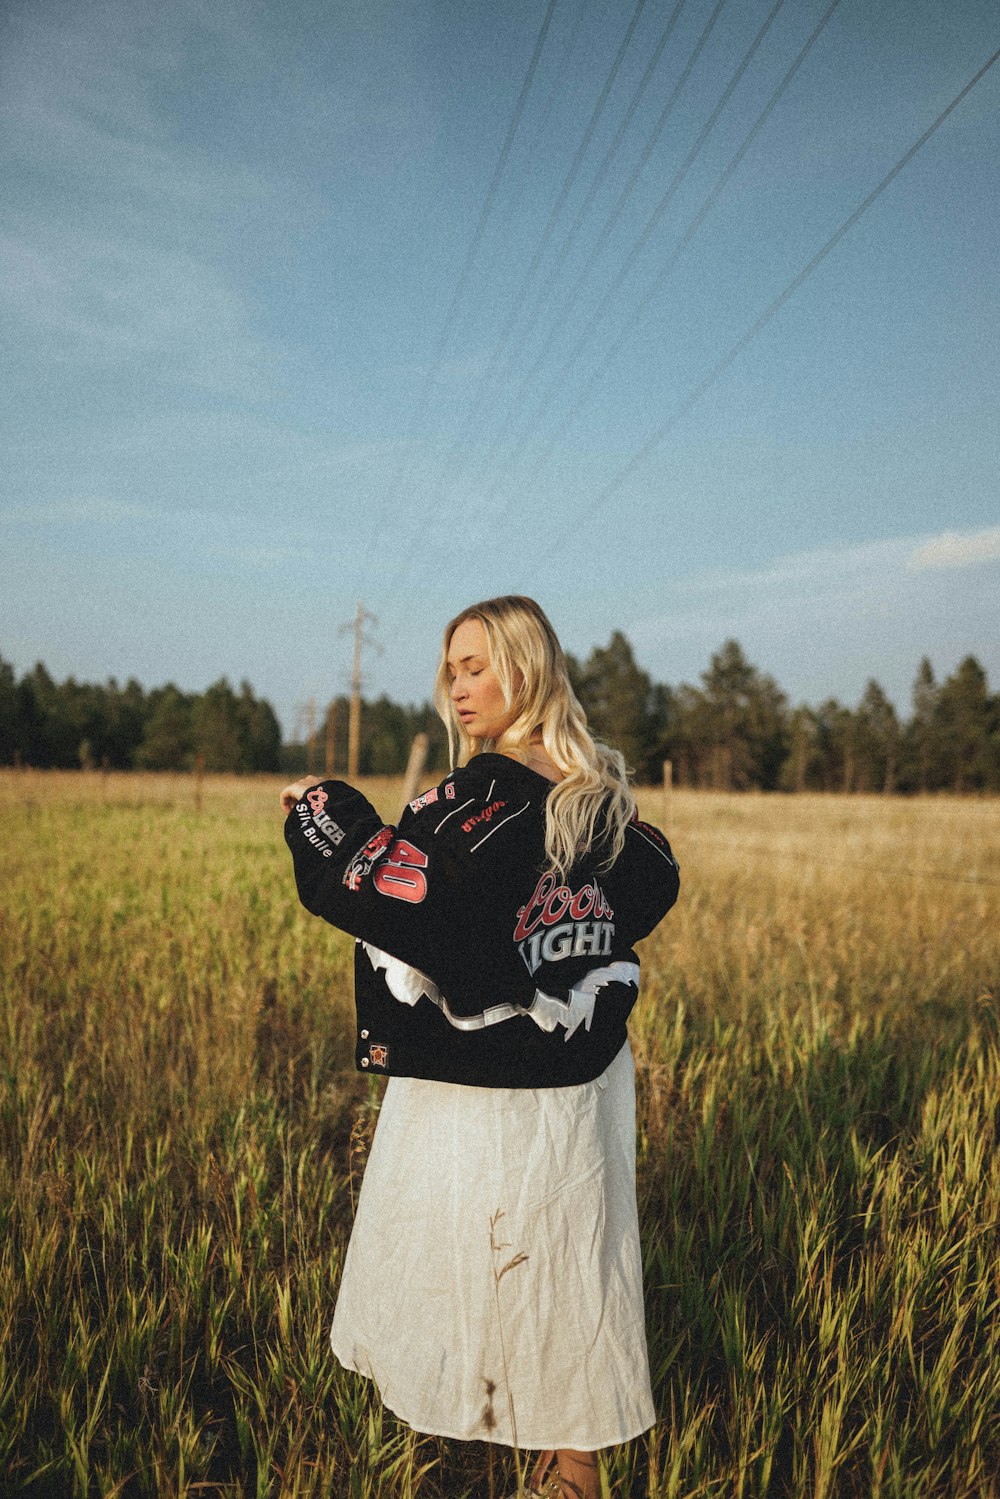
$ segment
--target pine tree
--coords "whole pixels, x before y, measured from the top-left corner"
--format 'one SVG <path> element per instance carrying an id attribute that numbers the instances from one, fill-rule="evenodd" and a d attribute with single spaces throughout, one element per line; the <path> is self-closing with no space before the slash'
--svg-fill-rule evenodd
<path id="1" fill-rule="evenodd" d="M 150 694 L 150 709 L 142 741 L 136 753 L 135 762 L 141 769 L 178 771 L 192 768 L 194 755 L 192 717 L 192 699 L 182 694 L 174 684 L 170 683 Z"/>
<path id="2" fill-rule="evenodd" d="M 658 737 L 652 680 L 636 663 L 630 643 L 622 632 L 614 631 L 606 648 L 595 648 L 582 669 L 573 664 L 576 674 L 576 692 L 586 713 L 591 733 L 622 752 L 630 768 L 639 779 L 655 778 Z"/>
<path id="3" fill-rule="evenodd" d="M 898 718 L 894 707 L 877 681 L 869 679 L 854 718 L 855 726 L 855 750 L 859 789 L 880 791 L 890 794 L 894 788 L 899 754 L 900 733 Z"/>
<path id="4" fill-rule="evenodd" d="M 986 675 L 976 658 L 970 655 L 962 661 L 956 671 L 942 685 L 937 702 L 936 720 L 945 746 L 951 784 L 957 792 L 995 786 L 997 781 L 996 744 L 993 735 L 994 708 L 988 693 Z"/>
<path id="5" fill-rule="evenodd" d="M 908 727 L 908 737 L 915 763 L 917 788 L 923 793 L 927 792 L 931 783 L 932 768 L 936 755 L 936 712 L 939 693 L 930 659 L 925 655 L 919 665 L 912 691 L 913 716 Z"/>

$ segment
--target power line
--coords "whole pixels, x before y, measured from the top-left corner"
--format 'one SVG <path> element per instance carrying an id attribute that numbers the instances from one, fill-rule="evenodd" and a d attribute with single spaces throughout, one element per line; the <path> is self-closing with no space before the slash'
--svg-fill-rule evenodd
<path id="1" fill-rule="evenodd" d="M 690 56 L 667 100 L 648 139 L 639 160 L 605 221 L 582 271 L 551 321 L 548 332 L 532 363 L 522 377 L 507 407 L 503 425 L 494 440 L 479 474 L 486 472 L 510 430 L 512 421 L 529 387 L 543 366 L 551 348 L 564 328 L 566 318 L 576 305 L 581 291 L 635 187 L 703 49 L 727 0 L 716 0 L 714 7 Z M 486 498 L 491 498 L 496 491 L 495 484 Z M 526 435 L 522 431 L 519 441 Z"/>
<path id="2" fill-rule="evenodd" d="M 521 444 L 536 430 L 558 391 L 567 379 L 642 252 L 646 247 L 663 215 L 699 154 L 782 7 L 784 0 L 776 0 L 681 164 L 676 170 L 666 189 L 575 344 L 550 382 L 533 416 L 520 435 Z M 724 176 L 725 181 L 739 163 L 754 134 L 760 127 L 839 1 L 832 0 L 832 4 L 774 95 Z M 509 474 L 513 463 L 497 475 L 484 497 L 484 505 L 492 500 Z M 561 432 L 543 450 L 542 464 L 546 461 Z M 591 380 L 586 388 L 588 393 L 593 384 Z M 551 334 L 545 349 L 552 344 Z M 542 465 L 535 463 L 534 473 Z M 614 347 L 620 347 L 620 339 Z"/>
<path id="3" fill-rule="evenodd" d="M 594 0 L 585 0 L 572 26 L 572 33 L 558 68 L 543 109 L 534 127 L 533 133 L 522 149 L 522 154 L 528 164 L 524 181 L 533 180 L 543 169 L 540 147 L 554 105 L 561 92 L 565 93 L 567 81 L 570 77 L 570 66 L 575 54 L 580 37 L 585 13 Z M 495 252 L 491 263 L 484 267 L 482 274 L 487 284 L 491 284 L 491 275 L 496 273 L 501 261 L 506 265 L 503 246 Z"/>
<path id="4" fill-rule="evenodd" d="M 575 180 L 647 0 L 638 0 L 634 11 L 580 141 L 569 169 L 562 183 L 539 243 L 513 300 L 509 315 L 487 367 L 480 379 L 465 421 L 468 430 L 481 407 L 491 379 L 502 358 L 513 330 L 521 315 L 523 298 L 543 257 L 550 236 Z M 418 524 L 411 530 L 417 534 L 436 504 L 444 504 L 453 491 L 465 464 L 458 463 L 446 485 L 447 470 L 460 451 L 461 438 L 455 438 L 441 465 L 427 504 L 423 507 Z M 386 591 L 386 597 L 392 597 L 409 566 L 409 559 L 405 555 L 398 565 Z M 685 0 L 680 0 L 674 11 L 677 15 Z"/>
<path id="5" fill-rule="evenodd" d="M 595 388 L 663 288 L 674 267 L 724 190 L 840 3 L 840 0 L 832 0 L 749 130 L 735 153 L 705 198 L 657 274 L 655 280 L 633 310 L 618 336 L 611 342 L 579 393 L 576 400 L 550 437 L 542 451 L 523 479 L 533 481 L 546 465 L 556 445 L 563 438 Z M 575 362 L 592 333 L 592 326 L 575 347 L 572 358 Z M 568 361 L 560 372 L 562 378 L 568 371 Z"/>
<path id="6" fill-rule="evenodd" d="M 552 85 L 530 142 L 528 153 L 532 158 L 536 155 L 560 90 L 560 82 L 558 78 Z M 581 36 L 584 17 L 593 0 L 582 0 L 567 43 L 561 66 L 562 73 L 566 73 L 574 57 Z"/>
<path id="7" fill-rule="evenodd" d="M 430 373 L 423 384 L 417 414 L 412 424 L 415 432 L 419 430 L 425 416 L 431 392 L 437 381 L 464 292 L 498 194 L 500 184 L 527 102 L 558 0 L 549 0 L 543 21 L 501 150 L 489 184 L 473 237 L 468 249 L 443 322 Z M 392 502 L 396 498 L 406 465 L 406 454 L 401 452 L 399 464 L 383 498 L 371 534 L 361 578 L 367 577 L 375 556 L 378 538 Z"/>
<path id="8" fill-rule="evenodd" d="M 656 429 L 634 455 L 572 520 L 573 531 L 578 535 L 580 526 L 610 499 L 706 392 L 726 371 L 849 232 L 964 99 L 1000 58 L 998 48 L 882 179 L 719 361 L 664 423 Z M 543 561 L 554 554 L 553 546 L 540 554 Z M 564 537 L 558 545 L 566 545 Z"/>
<path id="9" fill-rule="evenodd" d="M 523 299 L 543 257 L 555 225 L 575 182 L 587 150 L 604 109 L 647 0 L 638 0 L 632 16 L 579 143 L 572 162 L 564 178 L 537 246 L 512 300 L 511 309 L 489 362 L 480 379 L 465 421 L 468 426 L 482 409 L 488 386 L 506 350 L 511 335 L 523 312 Z M 445 475 L 461 446 L 461 437 L 455 439 L 440 468 L 435 488 L 443 490 Z M 461 472 L 461 466 L 452 474 L 451 485 L 452 490 Z"/>
<path id="10" fill-rule="evenodd" d="M 568 256 L 569 250 L 608 172 L 655 71 L 663 51 L 678 21 L 687 0 L 678 0 L 659 38 L 612 141 L 607 149 L 584 199 L 557 252 L 547 277 L 525 317 L 528 326 L 533 325 L 540 311 L 547 303 Z M 510 370 L 510 365 L 504 372 L 504 379 Z"/>
<path id="11" fill-rule="evenodd" d="M 660 57 L 684 7 L 686 0 L 677 0 L 636 90 L 613 142 L 602 161 L 583 206 L 562 246 L 557 259 L 557 271 L 567 252 L 569 243 L 607 170 L 634 115 L 640 99 L 654 72 Z M 679 83 L 674 88 L 648 140 L 644 162 L 663 129 L 676 102 L 677 97 L 714 25 L 716 18 L 727 0 L 716 0 L 715 7 Z M 410 555 L 405 555 L 399 563 L 385 592 L 387 597 L 391 597 L 410 567 Z M 479 471 L 483 474 L 489 466 L 504 434 L 494 440 Z M 620 59 L 616 59 L 613 71 L 617 71 Z M 508 406 L 507 416 L 509 421 L 512 411 Z M 633 19 L 633 25 L 637 18 L 640 5 Z M 624 56 L 624 43 L 619 54 Z M 551 284 L 551 275 L 546 285 Z M 430 506 L 423 513 L 428 513 Z"/>
<path id="12" fill-rule="evenodd" d="M 727 0 L 717 1 L 686 64 L 663 108 L 640 156 L 609 214 L 573 287 L 554 318 L 551 331 L 539 357 L 543 357 L 567 316 L 576 304 L 580 293 L 603 250 L 614 227 L 631 197 L 685 86 L 711 34 Z M 773 17 L 783 0 L 778 0 L 778 4 L 767 19 L 759 36 L 760 40 L 769 27 Z M 760 41 L 754 43 L 747 61 L 756 48 Z M 538 367 L 537 359 L 528 378 Z"/>

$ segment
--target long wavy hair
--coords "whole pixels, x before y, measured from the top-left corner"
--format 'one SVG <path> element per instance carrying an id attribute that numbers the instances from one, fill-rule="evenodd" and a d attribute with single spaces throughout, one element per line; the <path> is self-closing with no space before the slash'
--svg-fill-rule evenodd
<path id="1" fill-rule="evenodd" d="M 610 868 L 623 850 L 626 827 L 636 809 L 622 754 L 592 737 L 585 714 L 571 687 L 565 656 L 551 624 L 540 606 L 528 596 L 501 596 L 469 606 L 447 624 L 434 691 L 435 705 L 447 728 L 452 766 L 467 764 L 476 753 L 497 749 L 497 740 L 475 740 L 466 733 L 450 695 L 447 656 L 455 629 L 470 618 L 480 621 L 485 632 L 490 663 L 513 719 L 501 736 L 503 751 L 526 764 L 534 736 L 540 736 L 542 746 L 563 777 L 547 796 L 545 850 L 548 863 L 560 879 L 565 878 L 576 859 L 600 842 L 603 868 Z"/>

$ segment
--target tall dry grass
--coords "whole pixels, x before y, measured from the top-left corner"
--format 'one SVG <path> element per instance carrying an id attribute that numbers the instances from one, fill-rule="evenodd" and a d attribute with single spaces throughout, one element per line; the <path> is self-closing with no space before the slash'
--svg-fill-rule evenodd
<path id="1" fill-rule="evenodd" d="M 351 943 L 297 907 L 276 811 L 277 781 L 208 778 L 199 817 L 188 778 L 6 773 L 0 783 L 0 1492 L 37 1494 L 443 1496 L 505 1494 L 506 1454 L 415 1436 L 382 1409 L 368 1384 L 337 1367 L 325 1342 L 365 1143 L 377 1112 L 378 1084 L 352 1072 Z M 675 793 L 669 828 L 682 864 L 682 900 L 645 947 L 643 992 L 632 1030 L 639 1088 L 639 1177 L 651 1365 L 662 1420 L 646 1440 L 605 1455 L 607 1492 L 623 1495 L 996 1496 L 1000 1459 L 1000 1053 L 997 1018 L 1000 803 L 985 801 L 735 797 Z M 368 788 L 385 814 L 394 812 L 397 784 Z M 643 810 L 659 821 L 659 797 L 646 796 Z"/>

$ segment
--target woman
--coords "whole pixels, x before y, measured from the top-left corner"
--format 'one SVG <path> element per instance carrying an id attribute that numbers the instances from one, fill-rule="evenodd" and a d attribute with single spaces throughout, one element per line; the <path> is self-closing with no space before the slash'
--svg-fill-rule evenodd
<path id="1" fill-rule="evenodd" d="M 356 936 L 357 1066 L 389 1075 L 347 1254 L 330 1341 L 342 1364 L 374 1378 L 386 1405 L 420 1432 L 539 1449 L 531 1491 L 596 1499 L 598 1449 L 636 1437 L 654 1423 L 644 1327 L 635 1179 L 634 1075 L 625 1022 L 637 996 L 639 971 L 632 945 L 654 927 L 678 896 L 678 870 L 664 836 L 638 820 L 621 755 L 591 739 L 552 626 L 533 600 L 510 595 L 467 608 L 447 626 L 435 694 L 458 768 L 405 810 L 398 827 L 386 827 L 362 794 L 343 783 L 306 778 L 281 793 L 298 890 L 306 908 Z"/>

